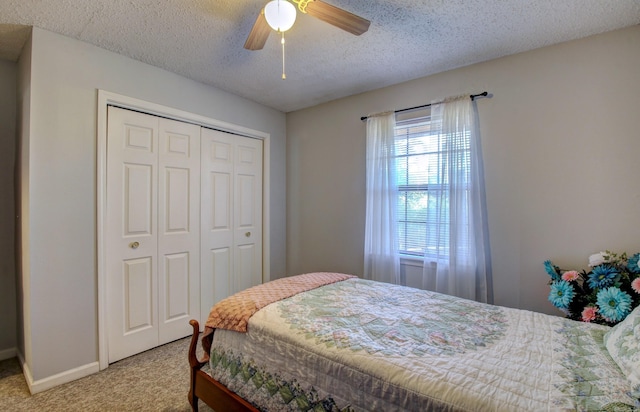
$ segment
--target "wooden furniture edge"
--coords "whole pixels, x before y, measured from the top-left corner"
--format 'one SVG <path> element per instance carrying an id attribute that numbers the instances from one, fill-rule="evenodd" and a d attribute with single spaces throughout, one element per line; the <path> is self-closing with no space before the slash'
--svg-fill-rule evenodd
<path id="1" fill-rule="evenodd" d="M 190 387 L 188 395 L 188 399 L 193 411 L 198 411 L 198 400 L 200 399 L 216 411 L 245 412 L 258 412 L 258 410 L 245 400 L 227 388 L 208 374 L 200 369 L 208 363 L 213 334 L 202 337 L 202 346 L 204 354 L 202 359 L 198 359 L 196 352 L 200 331 L 198 320 L 189 320 L 193 330 L 188 352 L 188 357 L 190 369 Z"/>

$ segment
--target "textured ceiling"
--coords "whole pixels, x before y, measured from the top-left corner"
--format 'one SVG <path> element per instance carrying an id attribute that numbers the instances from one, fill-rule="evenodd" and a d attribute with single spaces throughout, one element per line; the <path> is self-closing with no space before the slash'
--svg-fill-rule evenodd
<path id="1" fill-rule="evenodd" d="M 324 0 L 372 21 L 369 31 L 361 36 L 352 35 L 307 15 L 299 14 L 295 25 L 286 35 L 286 80 L 281 80 L 282 55 L 278 36 L 273 32 L 262 51 L 246 51 L 243 45 L 257 15 L 267 0 L 0 0 L 0 59 L 16 60 L 32 25 L 96 45 L 286 112 L 462 66 L 640 23 L 640 0 Z"/>

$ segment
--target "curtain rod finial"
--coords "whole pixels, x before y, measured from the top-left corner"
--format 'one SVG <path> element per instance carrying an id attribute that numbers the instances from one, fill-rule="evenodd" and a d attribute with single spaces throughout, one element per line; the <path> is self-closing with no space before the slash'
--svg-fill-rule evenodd
<path id="1" fill-rule="evenodd" d="M 489 94 L 486 91 L 475 95 L 470 95 L 471 100 L 474 101 L 476 97 L 485 97 Z"/>

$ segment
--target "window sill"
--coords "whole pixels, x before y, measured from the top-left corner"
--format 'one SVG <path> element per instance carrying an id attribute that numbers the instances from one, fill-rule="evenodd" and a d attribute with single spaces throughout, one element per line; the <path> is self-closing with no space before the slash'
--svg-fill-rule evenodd
<path id="1" fill-rule="evenodd" d="M 424 258 L 419 256 L 405 255 L 400 255 L 400 264 L 402 265 L 419 267 L 423 267 Z"/>
<path id="2" fill-rule="evenodd" d="M 425 257 L 421 256 L 408 255 L 404 254 L 400 254 L 400 264 L 403 265 L 422 267 L 424 266 Z M 436 265 L 435 264 L 436 259 L 427 257 L 432 265 Z"/>

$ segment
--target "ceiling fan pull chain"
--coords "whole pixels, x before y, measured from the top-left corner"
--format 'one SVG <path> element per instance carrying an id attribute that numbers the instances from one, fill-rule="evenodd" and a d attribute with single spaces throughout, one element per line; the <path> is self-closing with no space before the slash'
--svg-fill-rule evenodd
<path id="1" fill-rule="evenodd" d="M 286 79 L 285 68 L 285 43 L 284 32 L 281 32 L 282 36 L 281 40 L 282 48 L 282 80 L 284 80 Z"/>

